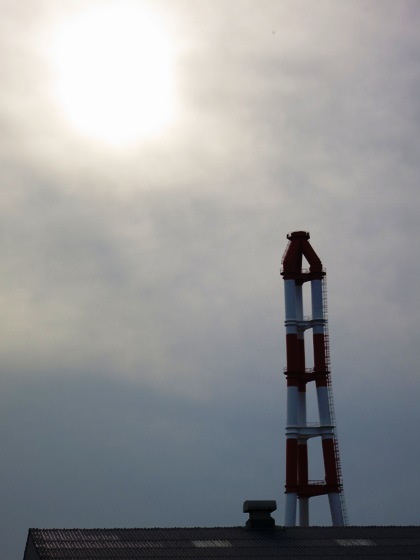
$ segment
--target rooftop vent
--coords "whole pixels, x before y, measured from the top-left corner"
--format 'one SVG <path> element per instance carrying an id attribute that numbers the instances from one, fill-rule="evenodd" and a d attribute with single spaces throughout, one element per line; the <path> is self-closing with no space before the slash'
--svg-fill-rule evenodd
<path id="1" fill-rule="evenodd" d="M 246 500 L 243 505 L 243 513 L 249 513 L 249 518 L 246 523 L 246 529 L 265 529 L 274 528 L 275 524 L 275 521 L 270 514 L 277 509 L 276 502 L 275 500 Z"/>

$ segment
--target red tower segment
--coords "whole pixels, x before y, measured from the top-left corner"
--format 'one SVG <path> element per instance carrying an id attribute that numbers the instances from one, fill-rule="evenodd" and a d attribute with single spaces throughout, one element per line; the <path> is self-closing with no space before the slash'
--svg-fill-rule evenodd
<path id="1" fill-rule="evenodd" d="M 309 242 L 309 232 L 297 231 L 287 235 L 289 242 L 282 261 L 282 275 L 284 279 L 287 368 L 285 372 L 287 380 L 286 472 L 286 502 L 285 525 L 292 526 L 296 525 L 297 500 L 299 500 L 299 523 L 303 526 L 309 525 L 309 497 L 328 494 L 333 525 L 346 525 L 346 514 L 342 484 L 339 454 L 334 421 L 334 414 L 330 375 L 329 354 L 326 309 L 326 274 L 319 258 Z M 310 481 L 308 471 L 308 455 L 307 440 L 314 437 L 321 437 L 325 474 L 325 479 L 321 481 Z M 306 412 L 306 388 L 308 383 L 315 383 L 319 414 L 319 424 L 307 423 Z M 313 367 L 307 368 L 306 361 L 304 331 L 312 329 L 313 359 Z M 306 281 L 311 283 L 311 316 L 305 316 L 303 306 L 303 286 Z M 303 258 L 307 261 L 309 268 L 302 268 Z"/>

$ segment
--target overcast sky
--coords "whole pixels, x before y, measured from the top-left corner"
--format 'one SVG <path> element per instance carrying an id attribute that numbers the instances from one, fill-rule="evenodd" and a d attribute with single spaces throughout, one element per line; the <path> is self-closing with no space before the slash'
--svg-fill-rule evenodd
<path id="1" fill-rule="evenodd" d="M 277 499 L 276 523 L 283 524 L 284 508 L 286 386 L 282 368 L 285 364 L 283 284 L 279 272 L 289 230 L 308 229 L 314 247 L 327 269 L 333 383 L 347 505 L 351 524 L 420 524 L 419 442 L 420 346 L 418 341 L 419 305 L 419 164 L 420 6 L 416 0 L 159 0 L 150 4 L 172 48 L 173 114 L 158 132 L 116 145 L 78 129 L 65 112 L 56 91 L 57 70 L 52 63 L 53 33 L 89 4 L 78 0 L 3 0 L 0 39 L 1 102 L 0 331 L 0 538 L 2 559 L 17 560 L 23 556 L 27 528 L 195 526 L 243 525 L 242 502 L 247 499 Z M 312 524 L 330 524 L 326 497 L 310 500 Z M 312 478 L 318 478 L 318 450 L 311 441 Z"/>

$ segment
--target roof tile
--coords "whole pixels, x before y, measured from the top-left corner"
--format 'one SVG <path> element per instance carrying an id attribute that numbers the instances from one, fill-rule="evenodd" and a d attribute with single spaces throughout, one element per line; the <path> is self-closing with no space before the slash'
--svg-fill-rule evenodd
<path id="1" fill-rule="evenodd" d="M 39 560 L 92 560 L 183 559 L 187 560 L 214 559 L 244 560 L 273 558 L 332 559 L 337 558 L 344 560 L 354 558 L 379 559 L 420 559 L 420 527 L 300 527 L 290 528 L 278 527 L 262 530 L 247 530 L 243 527 L 218 527 L 212 528 L 99 529 L 30 529 L 28 539 L 33 541 Z M 33 560 L 26 555 L 24 560 Z"/>

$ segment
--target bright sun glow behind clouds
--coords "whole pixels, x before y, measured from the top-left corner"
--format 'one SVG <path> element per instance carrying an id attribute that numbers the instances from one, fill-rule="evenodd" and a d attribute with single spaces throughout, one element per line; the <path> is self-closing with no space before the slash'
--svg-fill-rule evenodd
<path id="1" fill-rule="evenodd" d="M 56 94 L 58 101 L 73 126 L 85 135 L 114 144 L 123 144 L 157 134 L 173 119 L 175 98 L 174 86 L 173 51 L 170 41 L 159 18 L 139 3 L 121 1 L 94 5 L 75 15 L 58 29 L 52 44 L 52 55 L 56 78 Z"/>

